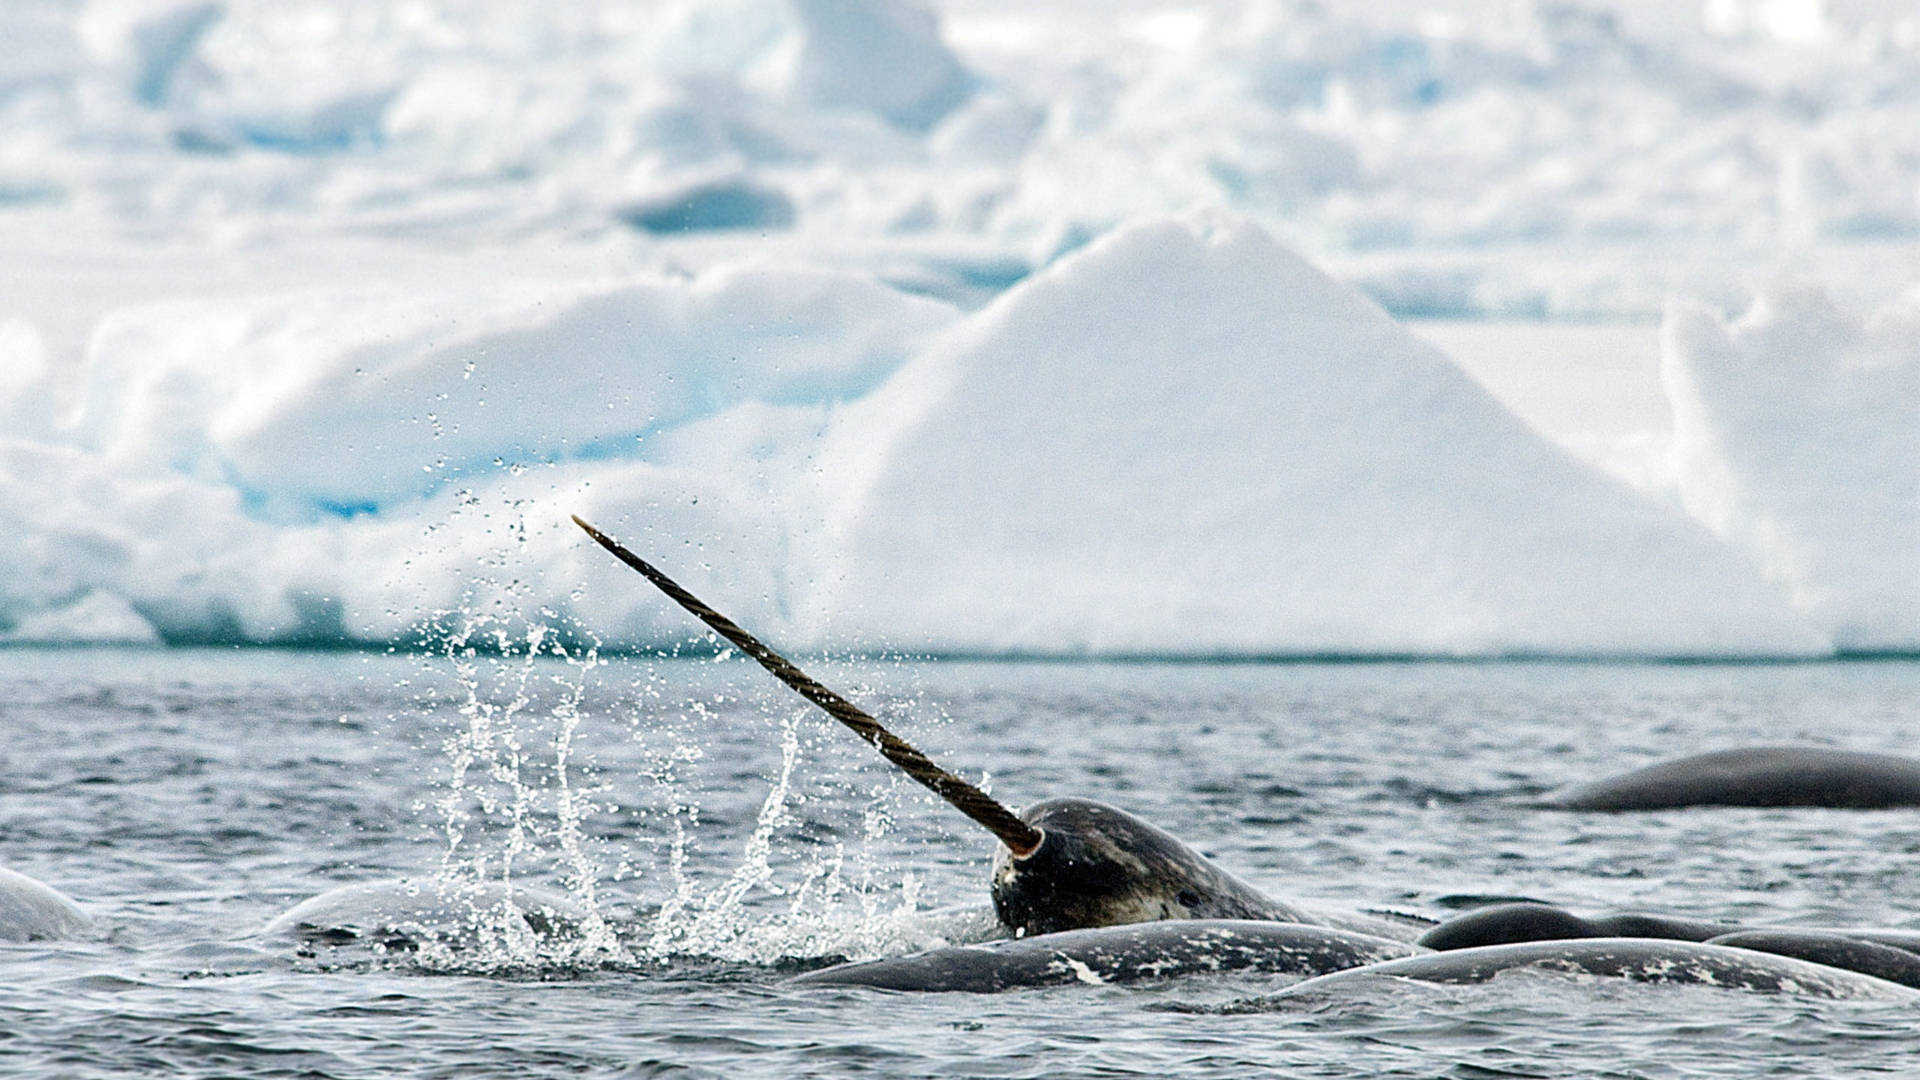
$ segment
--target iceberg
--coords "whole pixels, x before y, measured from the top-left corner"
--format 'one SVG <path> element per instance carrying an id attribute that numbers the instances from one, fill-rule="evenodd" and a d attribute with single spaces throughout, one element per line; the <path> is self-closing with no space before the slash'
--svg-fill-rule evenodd
<path id="1" fill-rule="evenodd" d="M 839 485 L 822 534 L 822 615 L 836 631 L 933 651 L 1064 654 L 1431 653 L 1800 654 L 1826 645 L 1745 562 L 1680 513 L 1641 497 L 1540 440 L 1437 351 L 1412 337 L 1372 302 L 1321 273 L 1245 219 L 1145 223 L 1099 242 L 1012 290 L 866 398 L 846 407 L 820 462 Z"/>
<path id="2" fill-rule="evenodd" d="M 1819 287 L 1803 286 L 1765 290 L 1742 316 L 1728 321 L 1697 301 L 1676 301 L 1663 327 L 1662 374 L 1675 417 L 1680 494 L 1690 512 L 1751 558 L 1840 649 L 1850 651 L 1912 650 L 1920 640 L 1920 290 L 1862 317 L 1846 313 Z"/>

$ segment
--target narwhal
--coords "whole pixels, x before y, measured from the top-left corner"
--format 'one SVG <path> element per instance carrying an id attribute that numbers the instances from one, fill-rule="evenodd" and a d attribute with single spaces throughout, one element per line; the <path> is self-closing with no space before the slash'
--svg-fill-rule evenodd
<path id="1" fill-rule="evenodd" d="M 1398 923 L 1388 920 L 1335 920 L 1272 897 L 1220 867 L 1171 834 L 1118 807 L 1086 798 L 1050 798 L 1016 813 L 973 784 L 939 766 L 850 701 L 825 686 L 615 540 L 576 516 L 572 519 L 599 544 L 792 689 L 859 735 L 889 760 L 998 839 L 990 890 L 997 918 L 1015 937 L 1166 920 L 1255 920 L 1312 925 L 1346 924 L 1340 928 L 1394 934 Z M 1397 931 L 1407 937 L 1425 927 Z"/>
<path id="2" fill-rule="evenodd" d="M 1541 801 L 1546 808 L 1616 812 L 1655 810 L 1705 806 L 1800 807 L 1871 810 L 1920 806 L 1920 759 L 1819 747 L 1748 747 L 1713 751 L 1668 761 L 1558 792 Z"/>
<path id="3" fill-rule="evenodd" d="M 1415 918 L 1329 917 L 1274 898 L 1226 871 L 1169 833 L 1120 808 L 1086 798 L 1050 798 L 1016 814 L 980 788 L 953 774 L 606 534 L 575 515 L 572 520 L 595 541 L 784 683 L 859 735 L 896 766 L 997 837 L 990 891 L 995 914 L 1012 939 L 826 968 L 794 981 L 897 989 L 985 991 L 1068 982 L 1106 983 L 1207 971 L 1253 971 L 1315 976 L 1378 970 L 1383 975 L 1437 982 L 1481 982 L 1516 966 L 1540 965 L 1596 975 L 1724 985 L 1759 990 L 1789 989 L 1819 997 L 1917 997 L 1908 986 L 1843 967 L 1827 967 L 1785 954 L 1808 952 L 1808 941 L 1753 949 L 1694 941 L 1605 936 L 1511 945 L 1477 943 L 1442 951 L 1407 940 L 1432 924 Z M 1826 948 L 1822 958 L 1853 955 L 1843 948 Z"/>

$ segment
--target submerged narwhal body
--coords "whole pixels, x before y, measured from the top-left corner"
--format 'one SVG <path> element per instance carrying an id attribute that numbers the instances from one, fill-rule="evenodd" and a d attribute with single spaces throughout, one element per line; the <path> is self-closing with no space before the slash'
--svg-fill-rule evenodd
<path id="1" fill-rule="evenodd" d="M 605 534 L 575 516 L 574 521 L 598 543 L 797 692 L 845 724 L 911 776 L 1000 838 L 991 884 L 995 912 L 1007 929 L 1019 936 L 1172 919 L 1253 919 L 1317 924 L 1326 921 L 1271 898 L 1218 867 L 1172 835 L 1120 809 L 1088 799 L 1058 798 L 1036 803 L 1019 816 L 970 783 L 936 765 L 852 703 L 812 679 L 785 658 Z"/>

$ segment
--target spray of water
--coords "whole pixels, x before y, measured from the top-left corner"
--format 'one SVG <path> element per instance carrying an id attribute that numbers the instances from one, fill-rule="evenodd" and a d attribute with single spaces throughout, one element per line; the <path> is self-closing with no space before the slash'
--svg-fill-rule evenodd
<path id="1" fill-rule="evenodd" d="M 450 932 L 431 934 L 420 951 L 419 961 L 439 967 L 504 967 L 622 963 L 630 959 L 600 904 L 600 861 L 589 845 L 583 824 L 609 789 L 575 758 L 575 739 L 583 719 L 582 698 L 600 661 L 596 647 L 571 648 L 551 624 L 464 612 L 442 620 L 436 661 L 447 666 L 457 688 L 456 722 L 441 741 L 445 764 L 432 805 L 442 846 L 437 874 L 426 886 L 461 917 Z M 555 877 L 566 891 L 556 896 L 539 888 L 542 878 Z"/>
<path id="2" fill-rule="evenodd" d="M 901 794 L 896 776 L 881 774 L 878 791 L 862 794 L 861 818 L 851 840 L 819 841 L 843 799 L 805 788 L 807 742 L 838 743 L 804 707 L 756 707 L 726 693 L 690 694 L 681 673 L 662 677 L 655 664 L 687 666 L 687 661 L 636 662 L 644 671 L 624 696 L 595 647 L 568 645 L 583 636 L 551 614 L 543 622 L 464 611 L 440 617 L 431 667 L 454 688 L 430 714 L 445 717 L 435 795 L 422 805 L 440 845 L 434 888 L 460 912 L 459 926 L 416 952 L 414 961 L 441 970 L 513 970 L 671 964 L 697 959 L 764 965 L 795 957 L 880 955 L 944 941 L 918 919 L 919 878 L 872 856 L 892 828 L 891 806 Z M 745 724 L 777 723 L 779 755 L 746 836 L 727 838 L 702 821 L 702 803 L 721 793 L 717 773 L 737 765 L 710 760 L 706 744 L 715 730 L 740 732 L 743 706 Z M 623 728 L 634 764 L 609 772 L 582 748 L 582 740 L 618 738 Z M 558 883 L 558 904 L 539 890 Z M 738 660 L 721 655 L 710 662 L 732 668 Z"/>

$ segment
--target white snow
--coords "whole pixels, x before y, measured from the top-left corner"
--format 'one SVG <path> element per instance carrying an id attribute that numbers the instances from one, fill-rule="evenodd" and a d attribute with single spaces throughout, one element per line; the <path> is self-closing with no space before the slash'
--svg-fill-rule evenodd
<path id="1" fill-rule="evenodd" d="M 908 646 L 998 652 L 1222 652 L 1798 652 L 1821 647 L 1772 591 L 1695 524 L 1626 490 L 1538 439 L 1447 360 L 1403 330 L 1371 302 L 1324 276 L 1245 221 L 1146 224 L 1100 243 L 1009 293 L 870 397 L 847 409 L 821 467 L 855 485 L 827 531 L 834 612 L 862 632 Z"/>
<path id="2" fill-rule="evenodd" d="M 315 293 L 168 302 L 122 309 L 101 320 L 88 347 L 85 397 L 69 428 L 80 444 L 115 461 L 164 462 L 176 472 L 229 483 L 275 518 L 377 511 L 395 499 L 425 495 L 442 486 L 446 469 L 502 459 L 526 463 L 582 456 L 637 456 L 647 435 L 747 399 L 799 402 L 850 397 L 875 384 L 954 313 L 943 304 L 898 293 L 861 277 L 817 269 L 738 263 L 697 277 L 594 282 L 466 282 L 425 291 L 355 288 Z"/>
<path id="3" fill-rule="evenodd" d="M 471 0 L 17 0 L 0 6 L 0 521 L 0 641 L 410 641 L 437 611 L 554 612 L 620 644 L 683 641 L 688 627 L 570 530 L 575 511 L 634 541 L 743 620 L 792 647 L 1042 652 L 1577 652 L 1786 654 L 1916 649 L 1916 296 L 1920 257 L 1920 17 L 1894 0 L 1373 3 L 943 0 Z M 1666 311 L 1663 343 L 1634 356 L 1553 355 L 1552 333 L 1427 333 L 1477 350 L 1481 388 L 1393 319 L 1580 321 L 1611 342 L 1645 339 Z"/>
<path id="4" fill-rule="evenodd" d="M 1847 315 L 1819 288 L 1803 287 L 1767 291 L 1740 317 L 1730 322 L 1695 303 L 1677 303 L 1664 326 L 1662 372 L 1674 409 L 1679 448 L 1679 488 L 1688 509 L 1756 562 L 1839 647 L 1854 650 L 1909 649 L 1920 637 L 1920 290 L 1863 318 Z"/>

